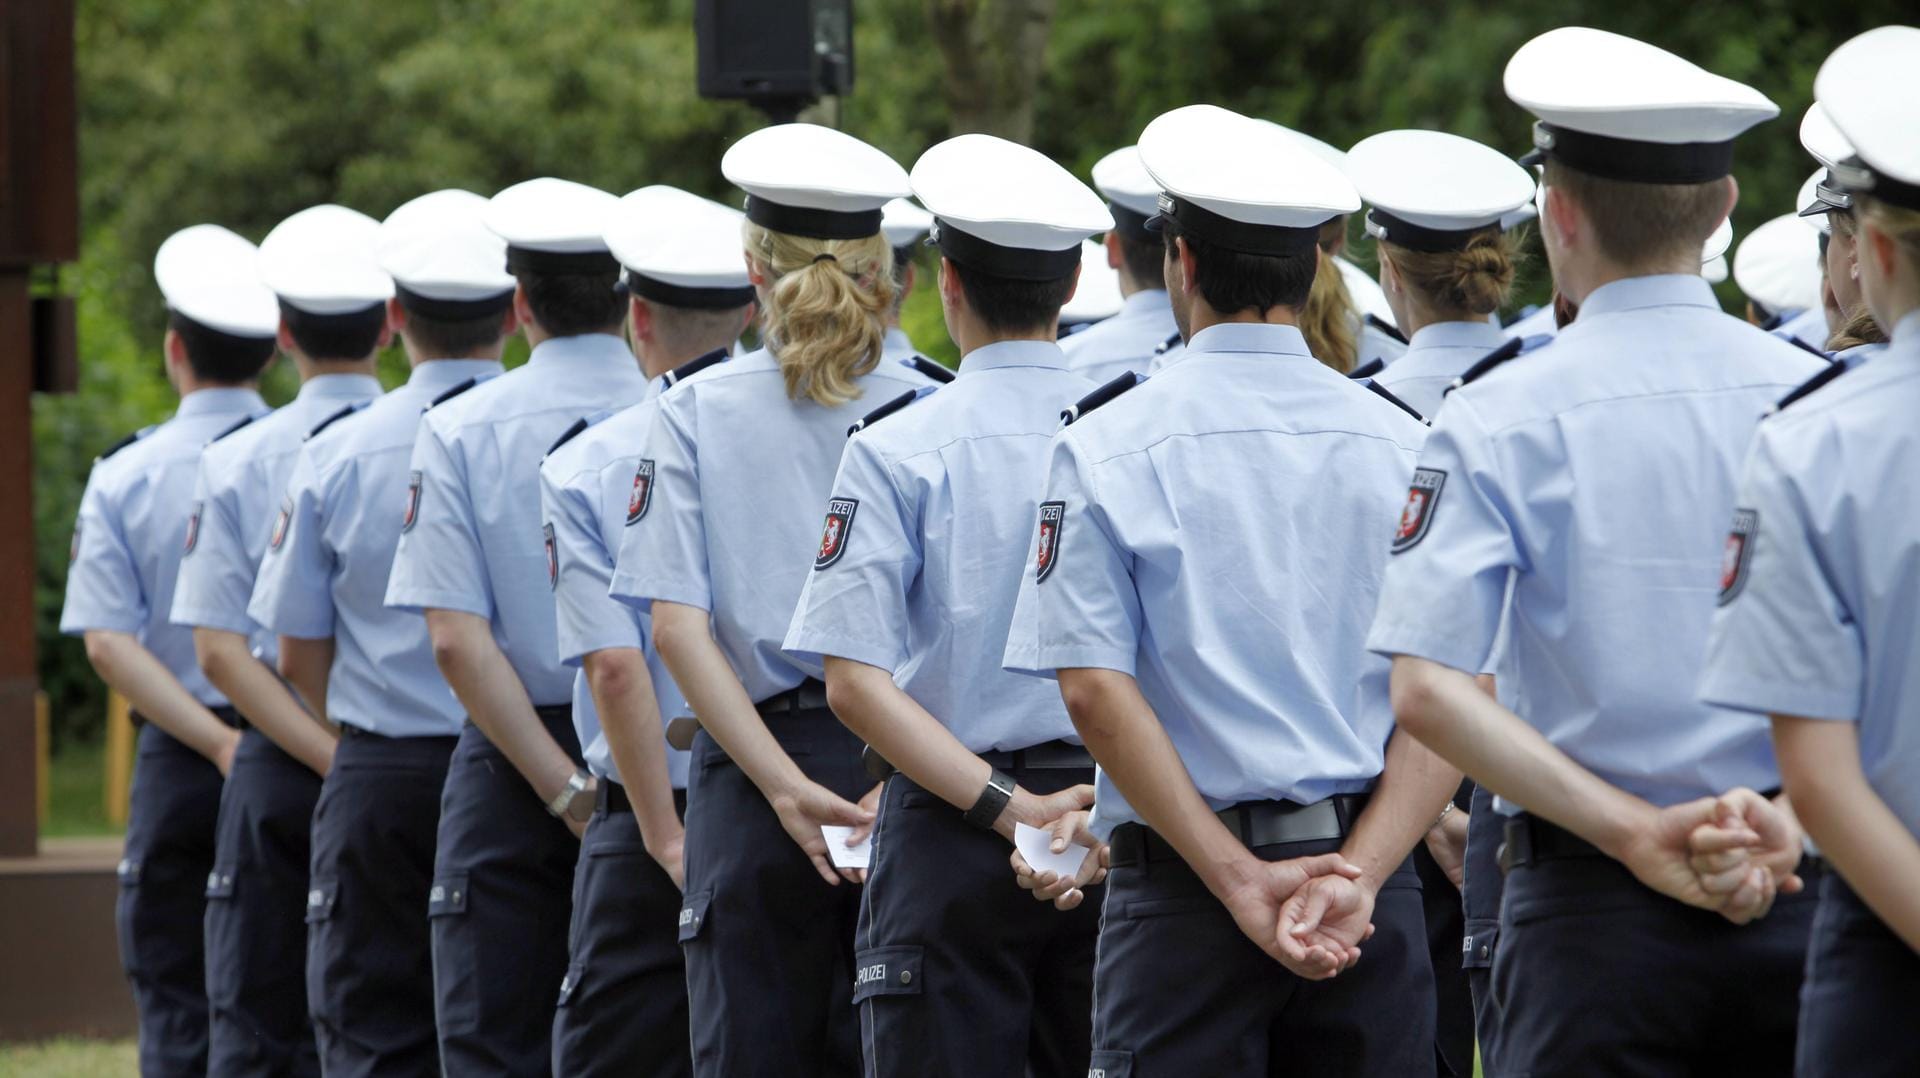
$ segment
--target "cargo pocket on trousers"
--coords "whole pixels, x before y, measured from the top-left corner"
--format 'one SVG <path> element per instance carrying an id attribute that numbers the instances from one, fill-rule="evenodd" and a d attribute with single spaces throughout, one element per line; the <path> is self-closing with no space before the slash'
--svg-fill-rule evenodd
<path id="1" fill-rule="evenodd" d="M 686 896 L 679 915 L 677 939 L 680 943 L 687 944 L 699 937 L 705 926 L 713 893 L 709 890 Z"/>
<path id="2" fill-rule="evenodd" d="M 853 989 L 853 1003 L 857 1005 L 877 996 L 921 995 L 924 987 L 923 948 L 919 946 L 895 946 L 863 950 L 856 952 L 856 972 Z"/>
<path id="3" fill-rule="evenodd" d="M 568 967 L 561 983 L 556 1002 L 556 1008 L 568 1008 L 571 999 L 579 987 L 584 973 L 584 963 L 574 963 Z"/>
<path id="4" fill-rule="evenodd" d="M 428 895 L 436 1023 L 442 1033 L 472 1033 L 479 1024 L 481 986 L 475 965 L 472 941 L 465 930 L 470 900 L 470 874 L 462 872 L 437 875 L 433 878 Z"/>
<path id="5" fill-rule="evenodd" d="M 1491 969 L 1499 938 L 1499 923 L 1495 920 L 1471 920 L 1466 922 L 1462 953 L 1462 969 Z"/>
<path id="6" fill-rule="evenodd" d="M 117 876 L 120 889 L 115 912 L 116 936 L 123 969 L 129 978 L 139 979 L 144 971 L 144 964 L 139 961 L 140 915 L 142 862 L 137 857 L 120 860 L 117 866 Z"/>
<path id="7" fill-rule="evenodd" d="M 319 1025 L 334 1027 L 341 1015 L 341 1003 L 351 986 L 342 983 L 347 967 L 342 960 L 346 941 L 336 938 L 341 926 L 334 921 L 339 893 L 338 881 L 328 878 L 315 876 L 310 882 L 306 896 L 307 956 L 305 975 L 309 1016 Z"/>
<path id="8" fill-rule="evenodd" d="M 1095 1051 L 1091 1053 L 1089 1067 L 1087 1072 L 1088 1078 L 1130 1078 L 1132 1066 L 1132 1053 L 1121 1051 Z"/>
<path id="9" fill-rule="evenodd" d="M 231 866 L 224 866 L 216 864 L 207 877 L 205 897 L 211 900 L 229 900 L 234 897 L 235 891 L 236 870 Z"/>

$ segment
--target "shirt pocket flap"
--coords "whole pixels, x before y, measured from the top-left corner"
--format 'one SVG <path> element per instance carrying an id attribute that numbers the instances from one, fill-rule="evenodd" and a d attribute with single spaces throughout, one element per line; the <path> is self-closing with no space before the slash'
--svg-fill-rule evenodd
<path id="1" fill-rule="evenodd" d="M 857 951 L 853 1002 L 857 1004 L 873 997 L 885 995 L 917 995 L 923 991 L 923 948 L 919 946 L 894 946 Z"/>

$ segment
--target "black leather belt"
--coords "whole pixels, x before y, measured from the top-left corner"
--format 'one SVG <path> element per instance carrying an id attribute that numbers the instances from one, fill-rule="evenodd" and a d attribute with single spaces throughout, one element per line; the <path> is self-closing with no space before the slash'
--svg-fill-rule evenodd
<path id="1" fill-rule="evenodd" d="M 756 703 L 756 709 L 764 718 L 775 718 L 794 712 L 819 709 L 827 707 L 826 685 L 818 679 L 808 678 L 795 688 L 769 697 Z"/>
<path id="2" fill-rule="evenodd" d="M 977 754 L 996 770 L 1013 775 L 1035 770 L 1081 770 L 1094 768 L 1095 763 L 1086 747 L 1061 740 L 1054 740 L 1021 749 L 988 751 Z M 898 770 L 870 745 L 862 748 L 863 767 L 867 776 L 875 781 L 884 781 Z"/>
<path id="3" fill-rule="evenodd" d="M 1278 801 L 1246 802 L 1217 811 L 1215 815 L 1250 851 L 1285 844 L 1339 840 L 1347 835 L 1371 796 L 1364 794 L 1338 795 L 1307 805 Z M 1112 864 L 1117 867 L 1182 859 L 1177 851 L 1154 831 L 1139 823 L 1128 823 L 1115 828 L 1110 841 Z"/>
<path id="4" fill-rule="evenodd" d="M 203 705 L 208 707 L 209 711 L 226 726 L 236 729 L 245 729 L 245 720 L 236 709 L 230 705 L 211 706 Z M 150 720 L 137 710 L 129 710 L 129 716 L 132 726 L 137 729 L 147 724 Z"/>
<path id="5" fill-rule="evenodd" d="M 633 813 L 632 804 L 623 784 L 604 778 L 599 778 L 596 785 L 596 810 L 606 814 Z M 685 790 L 677 789 L 673 791 L 676 811 L 684 817 L 686 802 Z"/>
<path id="6" fill-rule="evenodd" d="M 1521 813 L 1507 819 L 1498 858 L 1503 873 L 1516 868 L 1555 860 L 1606 857 L 1605 853 L 1592 843 L 1576 834 L 1547 820 L 1529 813 Z M 1782 792 L 1777 788 L 1761 793 L 1762 797 L 1772 801 Z"/>

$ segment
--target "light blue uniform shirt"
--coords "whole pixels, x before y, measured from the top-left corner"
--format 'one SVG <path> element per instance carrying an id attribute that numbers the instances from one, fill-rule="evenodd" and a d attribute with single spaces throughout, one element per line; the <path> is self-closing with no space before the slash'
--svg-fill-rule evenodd
<path id="1" fill-rule="evenodd" d="M 1557 322 L 1551 301 L 1503 328 L 1506 336 L 1525 338 L 1540 336 L 1552 337 L 1559 332 Z"/>
<path id="2" fill-rule="evenodd" d="M 1503 345 L 1513 334 L 1499 327 L 1482 321 L 1455 321 L 1430 324 L 1413 333 L 1406 352 L 1373 379 L 1430 420 L 1439 410 L 1447 389 L 1455 379 L 1480 360 Z"/>
<path id="3" fill-rule="evenodd" d="M 1149 289 L 1135 293 L 1124 300 L 1119 312 L 1061 340 L 1059 345 L 1071 370 L 1098 386 L 1130 370 L 1144 375 L 1148 373 L 1156 351 L 1177 329 L 1167 292 L 1163 289 Z"/>
<path id="4" fill-rule="evenodd" d="M 1859 367 L 1888 349 L 1887 343 L 1870 343 L 1855 346 L 1832 354 L 1834 361 L 1843 363 L 1851 370 Z"/>
<path id="5" fill-rule="evenodd" d="M 207 446 L 202 454 L 193 499 L 197 522 L 193 544 L 181 562 L 171 612 L 173 623 L 249 635 L 254 655 L 271 666 L 277 662 L 277 638 L 252 619 L 248 611 L 259 566 L 270 544 L 284 540 L 289 510 L 285 492 L 306 433 L 346 405 L 364 402 L 380 395 L 380 383 L 369 374 L 324 374 L 307 379 L 292 402 Z"/>
<path id="6" fill-rule="evenodd" d="M 1820 360 L 1721 311 L 1707 282 L 1695 275 L 1661 275 L 1614 281 L 1594 291 L 1555 341 L 1449 395 L 1436 421 L 1394 538 L 1386 585 L 1367 646 L 1383 654 L 1412 654 L 1464 671 L 1484 670 L 1505 612 L 1508 630 L 1500 664 L 1502 699 L 1557 747 L 1607 782 L 1663 806 L 1745 785 L 1762 791 L 1779 785 L 1766 727 L 1752 716 L 1701 705 L 1695 695 L 1738 467 L 1763 410 L 1822 366 Z"/>
<path id="7" fill-rule="evenodd" d="M 550 454 L 541 466 L 541 497 L 546 520 L 553 532 L 556 570 L 554 593 L 558 631 L 558 658 L 575 670 L 573 716 L 587 765 L 595 775 L 621 782 L 582 667 L 585 655 L 610 648 L 632 648 L 644 654 L 663 726 L 692 711 L 651 642 L 650 616 L 609 596 L 616 552 L 626 530 L 651 493 L 652 476 L 638 472 L 641 450 L 656 412 L 663 379 L 653 379 L 644 401 L 599 419 Z M 689 753 L 667 748 L 668 774 L 675 789 L 685 789 Z"/>
<path id="8" fill-rule="evenodd" d="M 1393 720 L 1387 694 L 1387 664 L 1361 647 L 1386 559 L 1384 546 L 1426 430 L 1404 412 L 1315 360 L 1294 327 L 1223 323 L 1196 333 L 1180 362 L 1062 430 L 1052 442 L 1047 485 L 1005 657 L 1007 669 L 1050 676 L 1059 668 L 1105 668 L 1135 676 L 1203 797 L 1215 808 L 1250 800 L 1312 801 L 1368 789 L 1381 771 Z M 1101 828 L 1139 819 L 1103 773 L 1096 781 Z"/>
<path id="9" fill-rule="evenodd" d="M 1762 714 L 1773 713 L 1858 723 L 1862 768 L 1875 791 L 1915 835 L 1920 836 L 1920 610 L 1920 429 L 1920 313 L 1911 313 L 1895 327 L 1893 344 L 1883 354 L 1762 423 L 1746 465 L 1725 558 L 1722 604 L 1715 618 L 1700 692 L 1706 701 Z"/>
<path id="10" fill-rule="evenodd" d="M 893 671 L 897 684 L 939 720 L 971 751 L 1012 750 L 1059 739 L 1078 740 L 1055 687 L 1002 670 L 1003 655 L 1042 485 L 1050 440 L 1060 425 L 1060 413 L 1096 386 L 1070 370 L 1059 346 L 1046 341 L 1007 341 L 981 347 L 964 356 L 955 382 L 850 438 L 832 489 L 832 505 L 853 504 L 832 562 L 809 574 L 784 645 L 790 655 L 815 665 L 827 654 Z"/>
<path id="11" fill-rule="evenodd" d="M 655 473 L 648 506 L 622 537 L 610 593 L 647 611 L 655 599 L 709 611 L 714 637 L 752 700 L 763 701 L 822 674 L 818 664 L 800 663 L 782 653 L 782 644 L 810 566 L 821 545 L 821 507 L 827 503 L 849 425 L 898 394 L 931 384 L 921 374 L 885 360 L 854 382 L 863 395 L 830 409 L 805 398 L 789 400 L 778 361 L 764 348 L 692 375 L 662 395 L 640 465 Z"/>
<path id="12" fill-rule="evenodd" d="M 73 538 L 60 631 L 73 636 L 93 630 L 132 633 L 199 702 L 211 707 L 228 703 L 199 667 L 190 629 L 173 624 L 171 616 L 177 573 L 193 524 L 193 496 L 201 453 L 208 440 L 249 416 L 265 414 L 267 405 L 253 389 L 212 387 L 183 397 L 173 418 L 142 432 L 137 440 L 94 464 L 83 496 Z"/>
<path id="13" fill-rule="evenodd" d="M 420 488 L 413 519 L 402 531 L 386 595 L 386 605 L 415 610 L 446 609 L 490 619 L 494 636 L 535 706 L 563 705 L 572 699 L 572 675 L 559 661 L 552 586 L 554 572 L 541 518 L 539 466 L 545 454 L 567 427 L 584 414 L 639 401 L 647 382 L 625 340 L 605 333 L 547 339 L 533 349 L 526 364 L 433 407 L 421 422 L 410 467 Z"/>
<path id="14" fill-rule="evenodd" d="M 921 354 L 903 329 L 895 327 L 887 329 L 883 342 L 883 362 L 897 363 L 903 360 L 910 360 L 913 356 Z"/>
<path id="15" fill-rule="evenodd" d="M 433 399 L 462 381 L 499 375 L 500 363 L 481 360 L 432 360 L 415 366 L 405 384 L 307 439 L 287 487 L 292 513 L 285 540 L 265 556 L 248 613 L 269 632 L 306 639 L 334 638 L 335 652 L 328 683 L 327 706 L 331 720 L 391 737 L 457 736 L 465 713 L 439 673 L 425 625 L 419 617 L 385 608 L 384 598 L 409 494 L 409 461 L 423 413 Z"/>
<path id="16" fill-rule="evenodd" d="M 1787 318 L 1771 332 L 1784 338 L 1797 339 L 1819 351 L 1826 352 L 1826 342 L 1831 336 L 1824 308 L 1818 306 L 1799 312 Z"/>

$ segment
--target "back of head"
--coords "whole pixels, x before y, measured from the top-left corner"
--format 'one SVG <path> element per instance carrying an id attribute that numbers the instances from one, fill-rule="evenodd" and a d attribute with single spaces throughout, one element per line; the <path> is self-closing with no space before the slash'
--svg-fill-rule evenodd
<path id="1" fill-rule="evenodd" d="M 196 380 L 206 383 L 225 385 L 237 385 L 255 380 L 275 354 L 276 343 L 273 337 L 242 336 L 215 330 L 176 311 L 169 314 L 169 326 L 179 337 L 184 346 L 189 366 Z"/>
<path id="2" fill-rule="evenodd" d="M 1544 185 L 1563 193 L 1579 206 L 1591 229 L 1597 250 L 1614 264 L 1627 269 L 1695 258 L 1724 215 L 1729 201 L 1728 180 L 1721 178 L 1690 184 L 1645 183 L 1604 178 L 1572 168 L 1553 158 L 1546 159 Z"/>
<path id="3" fill-rule="evenodd" d="M 589 272 L 552 272 L 521 267 L 514 274 L 533 319 L 546 334 L 553 337 L 575 336 L 594 333 L 618 333 L 625 314 L 625 296 L 618 289 L 619 267 L 608 257 L 608 268 Z"/>
<path id="4" fill-rule="evenodd" d="M 1826 348 L 1831 351 L 1839 352 L 1866 345 L 1888 343 L 1888 334 L 1881 328 L 1870 310 L 1863 306 L 1852 313 L 1845 323 L 1826 341 Z"/>
<path id="5" fill-rule="evenodd" d="M 300 308 L 282 299 L 281 306 L 283 323 L 301 354 L 314 361 L 356 361 L 368 359 L 374 352 L 387 325 L 387 313 L 384 303 L 350 312 L 318 314 Z"/>
<path id="6" fill-rule="evenodd" d="M 1118 232 L 1118 240 L 1122 263 L 1120 270 L 1129 286 L 1137 290 L 1161 290 L 1165 289 L 1164 270 L 1164 246 L 1156 241 L 1139 239 L 1125 232 Z"/>
<path id="7" fill-rule="evenodd" d="M 781 365 L 790 399 L 805 397 L 828 407 L 860 397 L 856 379 L 874 370 L 881 358 L 888 318 L 897 290 L 892 271 L 892 250 L 881 233 L 854 239 L 819 239 L 782 233 L 751 222 L 744 227 L 747 251 L 765 266 L 768 277 L 764 325 L 767 343 Z"/>
<path id="8" fill-rule="evenodd" d="M 1510 294 L 1522 245 L 1516 233 L 1490 228 L 1475 235 L 1462 250 L 1422 251 L 1381 240 L 1381 256 L 1389 260 L 1408 289 L 1431 311 L 1448 315 L 1463 314 L 1484 317 L 1503 305 Z"/>
<path id="9" fill-rule="evenodd" d="M 254 381 L 274 354 L 280 319 L 278 301 L 259 276 L 257 247 L 221 226 L 205 224 L 187 227 L 169 237 L 156 253 L 153 274 L 169 309 L 169 327 L 183 345 L 189 367 L 197 382 L 231 385 Z"/>

